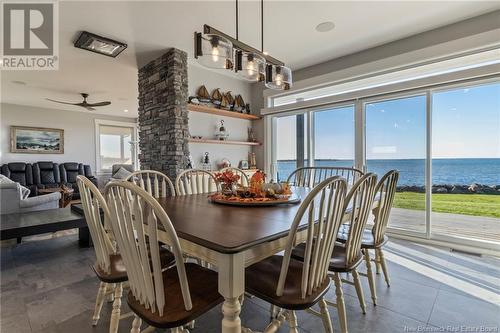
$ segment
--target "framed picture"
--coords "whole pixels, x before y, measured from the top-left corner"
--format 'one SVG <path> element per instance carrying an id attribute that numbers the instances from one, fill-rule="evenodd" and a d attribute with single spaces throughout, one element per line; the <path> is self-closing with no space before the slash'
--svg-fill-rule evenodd
<path id="1" fill-rule="evenodd" d="M 243 170 L 245 170 L 249 169 L 249 164 L 247 160 L 241 160 L 239 163 L 239 168 Z"/>
<path id="2" fill-rule="evenodd" d="M 16 153 L 59 154 L 64 154 L 64 130 L 62 129 L 43 128 L 33 127 L 11 126 L 11 153 Z"/>

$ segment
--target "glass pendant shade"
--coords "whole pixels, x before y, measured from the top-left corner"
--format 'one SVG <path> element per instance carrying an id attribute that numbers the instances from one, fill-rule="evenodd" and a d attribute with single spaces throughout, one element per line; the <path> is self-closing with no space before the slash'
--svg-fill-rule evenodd
<path id="1" fill-rule="evenodd" d="M 265 85 L 267 88 L 281 90 L 287 90 L 291 88 L 292 84 L 292 73 L 291 69 L 285 66 L 268 65 L 266 71 L 266 81 Z"/>
<path id="2" fill-rule="evenodd" d="M 233 54 L 233 45 L 231 41 L 221 36 L 213 34 L 199 34 L 197 42 L 197 58 L 200 63 L 206 67 L 224 69 L 230 69 L 234 66 L 232 60 Z"/>
<path id="3" fill-rule="evenodd" d="M 236 70 L 238 75 L 243 78 L 250 81 L 260 81 L 264 80 L 265 76 L 265 68 L 266 64 L 265 59 L 261 56 L 257 54 L 249 52 L 236 51 Z"/>

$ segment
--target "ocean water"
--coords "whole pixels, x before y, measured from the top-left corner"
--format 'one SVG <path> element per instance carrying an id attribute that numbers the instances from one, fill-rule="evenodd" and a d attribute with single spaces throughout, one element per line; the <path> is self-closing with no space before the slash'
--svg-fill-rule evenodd
<path id="1" fill-rule="evenodd" d="M 462 159 L 433 159 L 432 164 L 432 178 L 433 184 L 438 185 L 448 184 L 451 185 L 469 185 L 473 183 L 488 185 L 500 185 L 500 158 L 482 158 L 478 159 L 468 158 Z M 413 185 L 424 186 L 425 163 L 425 159 L 394 159 L 388 160 L 376 159 L 374 160 L 367 160 L 367 171 L 376 173 L 380 176 L 392 169 L 396 169 L 400 171 L 399 186 L 404 185 Z M 280 160 L 278 163 L 278 180 L 285 180 L 296 168 L 296 161 L 290 160 Z M 353 161 L 351 160 L 315 160 L 315 166 L 353 167 Z"/>

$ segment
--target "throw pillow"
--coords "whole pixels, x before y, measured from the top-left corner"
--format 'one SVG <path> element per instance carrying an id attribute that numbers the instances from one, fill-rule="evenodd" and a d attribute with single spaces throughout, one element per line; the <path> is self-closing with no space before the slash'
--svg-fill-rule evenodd
<path id="1" fill-rule="evenodd" d="M 112 176 L 113 179 L 120 179 L 122 180 L 128 177 L 131 173 L 131 172 L 122 167 L 120 167 Z"/>
<path id="2" fill-rule="evenodd" d="M 21 199 L 23 200 L 29 197 L 30 191 L 29 189 L 19 184 L 21 192 Z M 9 178 L 4 175 L 0 175 L 0 183 L 16 183 Z"/>

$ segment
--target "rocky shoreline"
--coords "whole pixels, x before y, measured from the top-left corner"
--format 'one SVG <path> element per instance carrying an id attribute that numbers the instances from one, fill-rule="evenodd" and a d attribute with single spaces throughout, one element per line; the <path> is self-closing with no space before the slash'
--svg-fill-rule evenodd
<path id="1" fill-rule="evenodd" d="M 500 195 L 500 185 L 486 185 L 474 183 L 470 185 L 434 185 L 432 188 L 432 193 L 451 194 L 487 194 Z M 405 185 L 397 187 L 397 192 L 410 192 L 425 193 L 425 186 L 409 185 Z"/>

